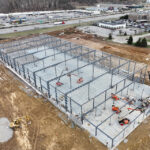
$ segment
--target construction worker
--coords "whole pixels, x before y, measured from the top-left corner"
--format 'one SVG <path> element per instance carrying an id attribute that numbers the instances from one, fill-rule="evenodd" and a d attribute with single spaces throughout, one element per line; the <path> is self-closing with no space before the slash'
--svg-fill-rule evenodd
<path id="1" fill-rule="evenodd" d="M 119 100 L 119 96 L 118 98 L 115 94 L 111 93 L 111 96 L 113 100 Z"/>
<path id="2" fill-rule="evenodd" d="M 116 107 L 115 105 L 112 105 L 112 111 L 114 111 L 118 114 L 122 111 L 118 108 L 120 107 Z"/>
<path id="3" fill-rule="evenodd" d="M 126 118 L 119 120 L 119 124 L 122 126 L 126 124 L 129 124 L 130 122 L 130 120 Z"/>

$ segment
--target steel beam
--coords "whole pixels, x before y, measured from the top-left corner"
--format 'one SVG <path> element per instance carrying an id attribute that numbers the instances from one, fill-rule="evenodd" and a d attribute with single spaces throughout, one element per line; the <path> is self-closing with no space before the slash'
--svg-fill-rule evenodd
<path id="1" fill-rule="evenodd" d="M 96 126 L 97 128 L 102 124 L 105 122 L 114 115 L 117 113 L 115 111 L 113 114 L 108 117 L 102 122 Z M 134 83 L 131 83 L 128 85 L 123 89 L 117 92 L 118 93 L 127 88 L 132 84 Z M 125 107 L 128 103 L 132 101 L 131 99 L 130 101 L 129 101 L 126 103 L 121 107 L 119 108 L 121 109 Z"/>
<path id="2" fill-rule="evenodd" d="M 50 57 L 53 57 L 55 55 L 53 54 L 48 56 L 47 56 L 40 59 L 38 59 L 32 62 L 27 62 L 29 63 L 22 64 L 23 66 L 33 63 L 35 63 L 42 60 L 46 59 Z M 77 46 L 79 47 L 75 47 L 70 49 L 69 50 L 60 52 L 55 54 L 56 55 L 58 55 L 62 53 L 65 53 L 74 49 L 79 48 L 82 46 Z M 45 69 L 47 68 L 44 68 L 41 70 Z M 42 69 L 38 70 L 39 71 Z M 51 68 L 51 65 L 50 66 Z"/>
<path id="3" fill-rule="evenodd" d="M 40 41 L 45 39 L 49 37 L 45 37 L 37 40 L 33 40 L 35 38 L 29 38 L 32 39 L 32 41 L 29 41 L 22 43 L 22 45 L 27 44 L 33 42 Z M 19 44 L 13 45 L 6 47 L 2 47 L 5 48 L 12 48 L 12 46 L 19 46 L 20 44 L 21 43 L 19 42 L 24 40 L 19 40 L 18 42 Z M 51 37 L 50 35 L 51 39 L 53 38 Z M 12 41 L 11 43 L 13 43 Z M 4 45 L 4 44 L 3 43 L 3 45 Z"/>
<path id="4" fill-rule="evenodd" d="M 125 80 L 130 76 L 131 76 L 141 70 L 137 70 L 139 71 L 132 73 L 134 74 L 130 74 L 120 81 L 115 84 L 114 86 L 118 85 L 120 83 Z M 111 89 L 109 88 L 105 90 L 99 94 L 92 98 L 90 100 L 94 99 L 99 96 L 107 90 Z M 88 101 L 83 104 L 83 105 L 88 102 L 90 101 Z M 145 68 L 144 66 L 142 69 Z M 118 69 L 118 68 L 117 67 L 117 69 Z M 124 86 L 125 86 L 125 85 L 124 84 Z"/>
<path id="5" fill-rule="evenodd" d="M 21 51 L 29 49 L 34 47 L 38 47 L 44 45 L 42 44 L 44 43 L 34 46 L 29 46 L 29 47 L 18 50 L 7 52 L 7 54 L 9 54 Z M 56 41 L 51 41 L 50 43 L 53 42 L 60 41 L 62 40 L 54 40 Z M 45 43 L 44 44 L 50 44 L 48 43 L 50 42 L 47 42 Z M 37 40 L 40 41 L 42 40 Z M 31 42 L 30 41 L 30 43 L 31 43 Z"/>
<path id="6" fill-rule="evenodd" d="M 60 62 L 46 67 L 38 70 L 34 72 L 33 71 L 33 75 L 36 79 L 36 73 L 40 71 L 44 70 L 48 68 L 54 67 L 60 64 L 73 59 L 76 59 L 85 55 L 95 52 L 95 50 L 88 52 L 81 55 L 80 54 L 77 56 L 71 58 L 67 60 L 62 61 Z M 75 49 L 77 48 L 72 48 Z M 71 49 L 70 48 L 70 50 L 71 50 Z"/>
<path id="7" fill-rule="evenodd" d="M 32 63 L 36 63 L 37 62 L 45 59 L 51 57 L 55 55 L 61 54 L 63 52 L 59 52 L 59 53 L 54 54 L 41 58 L 34 61 L 28 62 L 24 64 L 21 65 L 25 65 L 24 66 Z M 70 51 L 68 50 L 64 52 Z M 71 43 L 66 43 L 69 44 Z M 61 45 L 60 44 L 60 46 L 61 46 Z"/>
<path id="8" fill-rule="evenodd" d="M 46 39 L 48 39 L 50 37 L 51 39 L 55 39 L 51 37 L 53 36 L 49 36 L 49 37 L 45 37 L 41 39 L 29 41 L 22 43 L 22 45 L 27 44 L 33 42 L 40 41 Z M 4 49 L 11 48 L 13 47 L 11 46 L 19 46 L 20 44 L 19 42 L 19 44 L 6 47 L 3 47 L 3 49 L 6 48 Z M 33 38 L 32 37 L 32 39 L 33 39 Z M 22 39 L 22 41 L 23 41 L 23 40 Z"/>
<path id="9" fill-rule="evenodd" d="M 47 47 L 49 48 L 45 49 L 31 53 L 26 54 L 21 56 L 15 57 L 12 59 L 16 59 L 28 56 L 28 55 L 32 55 L 40 52 L 45 51 L 51 48 L 57 48 L 63 46 L 67 44 L 69 44 L 69 42 L 64 44 L 63 44 L 56 47 L 51 46 L 53 47 Z"/>
<path id="10" fill-rule="evenodd" d="M 102 76 L 110 72 L 110 70 L 108 71 L 107 72 L 103 74 L 98 76 L 99 77 L 95 77 L 89 81 L 85 83 L 80 86 L 78 86 L 78 87 L 67 92 L 66 94 L 68 94 L 86 85 L 96 80 Z M 128 62 L 125 63 L 112 69 L 111 71 L 113 74 L 113 71 L 127 64 Z M 104 58 L 105 58 L 105 57 L 104 56 Z"/>
<path id="11" fill-rule="evenodd" d="M 58 78 L 68 75 L 66 74 L 71 74 L 71 73 L 81 69 L 85 67 L 100 61 L 102 61 L 102 60 L 107 58 L 111 56 L 111 55 L 104 57 L 94 61 L 83 66 L 73 70 L 62 75 L 48 81 L 47 80 L 48 83 L 55 80 L 60 79 Z"/>
<path id="12" fill-rule="evenodd" d="M 143 68 L 146 68 L 146 66 L 143 67 L 143 68 L 139 69 L 139 70 L 129 75 L 125 78 L 120 81 L 113 86 L 115 86 L 117 85 L 123 81 L 125 81 L 129 76 L 133 76 L 133 74 L 137 73 L 137 72 L 141 71 Z M 96 96 L 96 97 L 94 97 L 94 100 L 96 97 L 104 93 L 105 91 L 109 90 L 110 88 L 107 89 L 100 93 L 99 95 Z M 94 108 L 98 107 L 103 104 L 105 101 L 104 101 L 93 108 Z M 125 84 L 124 84 L 124 88 L 114 94 L 116 94 L 122 91 L 122 90 L 125 89 Z M 92 111 L 91 110 L 85 113 L 85 115 Z M 89 101 L 85 102 L 84 104 L 82 104 L 82 106 L 89 102 Z M 107 98 L 106 102 L 111 97 Z M 131 83 L 127 87 L 131 85 Z M 93 99 L 92 97 L 90 101 Z M 134 84 L 133 80 L 132 83 Z M 125 82 L 124 83 L 125 83 Z M 92 109 L 93 110 L 93 109 Z"/>
<path id="13" fill-rule="evenodd" d="M 117 71 L 118 74 L 118 72 L 119 68 L 129 63 L 130 65 L 130 61 L 127 62 L 123 63 L 125 64 L 122 64 L 111 70 L 111 81 L 110 86 L 112 89 L 113 85 L 113 77 L 114 71 Z M 129 72 L 129 71 L 128 70 L 128 72 Z M 117 70 L 117 69 L 118 69 L 118 70 Z"/>
<path id="14" fill-rule="evenodd" d="M 68 61 L 74 59 L 81 57 L 94 52 L 95 50 L 88 52 L 81 55 L 80 54 L 77 56 L 75 56 L 66 60 L 62 61 L 52 65 L 46 67 L 38 70 L 32 73 L 36 73 L 43 70 L 56 66 L 60 64 Z M 73 50 L 77 48 L 80 48 L 80 46 L 67 50 L 69 51 Z M 67 52 L 65 51 L 66 52 L 61 52 L 63 53 Z"/>
<path id="15" fill-rule="evenodd" d="M 102 74 L 97 77 L 95 77 L 89 81 L 71 90 L 64 94 L 68 94 L 67 95 L 76 90 L 86 85 L 87 85 L 101 77 L 109 73 L 109 71 L 106 72 Z"/>

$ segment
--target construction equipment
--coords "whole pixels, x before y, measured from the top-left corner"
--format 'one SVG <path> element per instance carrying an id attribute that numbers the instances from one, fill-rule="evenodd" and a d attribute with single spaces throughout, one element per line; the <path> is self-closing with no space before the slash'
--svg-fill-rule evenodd
<path id="1" fill-rule="evenodd" d="M 150 97 L 148 97 L 144 99 L 139 100 L 143 103 L 141 105 L 144 107 L 149 107 L 150 105 Z"/>
<path id="2" fill-rule="evenodd" d="M 135 111 L 140 111 L 140 109 L 138 108 L 126 108 L 129 110 L 133 110 L 131 111 L 137 110 Z"/>
<path id="3" fill-rule="evenodd" d="M 28 124 L 30 121 L 30 117 L 28 116 L 22 116 L 24 117 L 20 117 L 11 122 L 10 121 L 9 127 L 14 130 L 18 128 L 20 128 L 22 123 Z"/>
<path id="4" fill-rule="evenodd" d="M 130 123 L 130 120 L 127 118 L 123 118 L 122 120 L 122 118 L 118 120 L 119 124 L 122 126 Z"/>
<path id="5" fill-rule="evenodd" d="M 141 103 L 139 107 L 137 108 L 140 109 L 141 112 L 145 112 L 145 111 L 150 105 L 150 97 L 146 97 L 148 98 L 142 99 L 137 100 L 141 102 Z"/>
<path id="6" fill-rule="evenodd" d="M 117 101 L 118 100 L 120 99 L 118 96 L 112 93 L 111 94 L 112 99 Z"/>
<path id="7" fill-rule="evenodd" d="M 61 82 L 56 82 L 57 87 L 58 86 L 62 86 L 64 84 Z"/>
<path id="8" fill-rule="evenodd" d="M 126 97 L 121 98 L 126 101 L 131 105 L 135 103 L 136 101 L 132 96 L 132 98 L 128 96 Z"/>
<path id="9" fill-rule="evenodd" d="M 126 117 L 128 115 L 134 112 L 134 111 L 138 111 L 145 112 L 145 111 L 150 105 L 150 97 L 146 97 L 148 98 L 142 99 L 137 100 L 142 102 L 141 103 L 138 107 L 134 108 L 127 108 L 129 112 L 125 115 L 124 116 L 123 118 L 122 116 L 119 120 L 119 124 L 122 126 L 126 124 L 129 124 L 130 122 L 131 121 L 127 118 Z M 133 102 L 136 100 L 132 99 L 130 100 Z"/>
<path id="10" fill-rule="evenodd" d="M 60 79 L 64 71 L 68 71 L 68 70 L 67 66 L 65 69 L 63 69 L 56 83 L 57 86 L 62 86 L 63 84 L 64 83 L 60 82 Z"/>
<path id="11" fill-rule="evenodd" d="M 12 129 L 20 128 L 21 127 L 21 123 L 19 119 L 17 119 L 15 120 L 9 124 L 9 127 Z"/>
<path id="12" fill-rule="evenodd" d="M 112 105 L 112 111 L 114 111 L 118 114 L 122 111 L 118 108 L 120 107 L 116 107 L 115 105 Z"/>
<path id="13" fill-rule="evenodd" d="M 83 78 L 81 76 L 77 81 L 78 85 L 79 84 L 83 82 Z"/>
<path id="14" fill-rule="evenodd" d="M 70 77 L 73 75 L 74 76 L 78 76 L 75 74 L 68 73 L 67 76 Z"/>

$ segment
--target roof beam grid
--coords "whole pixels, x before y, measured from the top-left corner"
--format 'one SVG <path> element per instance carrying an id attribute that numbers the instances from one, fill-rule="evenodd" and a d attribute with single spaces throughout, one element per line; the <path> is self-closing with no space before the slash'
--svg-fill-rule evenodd
<path id="1" fill-rule="evenodd" d="M 147 68 L 147 66 L 145 66 L 143 67 L 135 72 L 134 72 L 131 74 L 130 74 L 126 77 L 114 85 L 115 86 L 116 86 L 120 83 L 124 81 L 130 77 L 131 75 L 131 77 L 135 74 L 141 71 L 142 70 Z M 108 97 L 107 99 L 98 105 L 93 108 L 95 108 L 99 107 L 101 105 L 109 99 Z M 98 95 L 98 96 L 104 93 L 108 90 L 111 88 L 109 88 L 105 90 Z M 127 86 L 127 87 L 131 85 L 133 83 L 133 85 L 135 81 L 133 80 L 135 79 L 131 80 L 133 82 L 131 83 L 128 85 Z M 122 91 L 123 89 L 115 93 L 116 94 Z M 85 115 L 89 113 L 91 110 L 87 112 L 86 111 Z M 97 98 L 95 97 L 93 98 L 91 98 L 90 101 L 93 100 L 95 98 Z M 86 104 L 88 102 L 90 102 L 88 101 L 83 104 L 82 105 L 82 106 Z"/>
<path id="2" fill-rule="evenodd" d="M 81 55 L 80 53 L 78 56 L 75 56 L 71 58 L 60 62 L 46 67 L 41 69 L 34 72 L 32 73 L 36 73 L 43 70 L 47 69 L 51 67 L 54 67 L 60 64 L 68 61 L 73 59 L 77 59 L 88 54 L 93 53 L 96 51 L 95 50 L 91 51 L 90 51 Z M 76 49 L 76 46 L 75 48 L 73 48 L 67 51 L 72 51 L 70 50 Z M 80 48 L 82 46 L 78 46 L 77 48 Z M 64 51 L 63 53 L 65 53 Z"/>
<path id="3" fill-rule="evenodd" d="M 36 60 L 31 62 L 27 62 L 27 63 L 21 65 L 25 65 L 24 66 L 32 63 L 36 63 L 37 62 L 45 59 L 49 57 L 51 57 L 55 55 L 56 55 L 69 51 L 70 49 L 69 50 L 62 52 L 61 52 L 47 56 Z M 67 44 L 71 45 L 71 43 L 66 43 L 67 46 Z M 61 44 L 60 47 L 62 46 Z M 77 48 L 76 46 L 75 48 Z M 81 47 L 81 46 L 80 45 L 80 47 Z"/>
<path id="4" fill-rule="evenodd" d="M 68 44 L 70 43 L 67 43 L 60 45 L 56 47 L 53 47 L 53 46 L 46 49 L 45 49 L 38 51 L 38 48 L 36 52 L 26 54 L 21 56 L 15 57 L 12 59 L 16 59 L 28 56 L 28 55 L 32 55 L 40 52 L 45 51 L 52 48 L 57 48 L 63 46 L 67 44 Z M 53 43 L 53 42 L 52 41 L 52 43 Z"/>
<path id="5" fill-rule="evenodd" d="M 13 45 L 7 47 L 3 47 L 3 49 L 5 49 L 10 48 L 10 50 L 13 46 L 17 46 L 16 47 L 21 45 L 21 44 L 24 45 L 32 42 L 41 41 L 41 40 L 50 38 L 53 39 L 50 35 L 49 37 L 45 37 L 41 39 L 36 40 L 35 41 L 33 37 L 32 39 L 31 37 L 32 41 L 27 40 L 29 41 L 22 43 L 20 42 L 24 40 L 22 40 L 18 41 L 19 44 L 15 45 L 11 44 Z M 13 43 L 13 42 L 12 41 L 12 43 Z M 3 45 L 4 45 L 4 44 L 3 43 Z"/>
<path id="6" fill-rule="evenodd" d="M 38 47 L 42 46 L 43 44 L 42 42 L 42 44 L 38 45 L 36 43 L 36 46 L 29 46 L 25 48 L 14 50 L 16 51 L 5 52 L 8 54 L 9 54 L 21 51 L 26 50 L 31 48 Z M 49 44 L 50 40 L 49 42 L 45 42 L 44 44 L 46 44 L 44 45 Z M 53 42 L 57 41 L 61 41 L 60 38 L 59 40 L 51 41 Z M 40 41 L 42 40 L 37 40 Z M 30 41 L 29 43 L 31 43 Z M 36 42 L 37 42 L 37 41 L 36 40 Z"/>
<path id="7" fill-rule="evenodd" d="M 64 94 L 69 94 L 74 91 L 92 82 L 96 80 L 102 76 L 108 73 L 114 74 L 113 73 L 113 71 L 127 64 L 128 63 L 130 62 L 127 62 L 123 64 L 111 69 L 110 67 L 110 70 L 103 74 L 98 76 L 99 77 L 95 77 L 89 81 L 74 89 L 73 89 L 66 93 Z M 88 99 L 88 101 L 89 101 L 89 100 Z"/>
<path id="8" fill-rule="evenodd" d="M 62 77 L 68 75 L 66 74 L 71 74 L 71 73 L 79 70 L 85 67 L 96 63 L 97 62 L 102 61 L 102 60 L 107 58 L 112 56 L 111 55 L 104 57 L 103 57 L 99 59 L 92 62 L 88 63 L 87 64 L 83 66 L 73 70 L 62 75 L 48 81 L 47 81 L 49 85 L 49 82 L 56 80 Z"/>

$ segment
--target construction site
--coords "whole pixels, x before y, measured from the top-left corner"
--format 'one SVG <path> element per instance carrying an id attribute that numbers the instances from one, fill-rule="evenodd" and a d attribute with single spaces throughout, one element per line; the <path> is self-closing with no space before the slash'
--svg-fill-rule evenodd
<path id="1" fill-rule="evenodd" d="M 3 63 L 16 75 L 23 81 L 34 89 L 38 94 L 42 95 L 47 99 L 55 106 L 65 113 L 78 126 L 87 130 L 93 136 L 106 146 L 111 149 L 115 148 L 122 141 L 138 126 L 142 123 L 145 118 L 149 116 L 150 112 L 150 86 L 144 85 L 147 71 L 147 65 L 117 56 L 111 54 L 103 51 L 93 49 L 46 34 L 41 35 L 5 43 L 0 45 L 0 57 Z"/>

